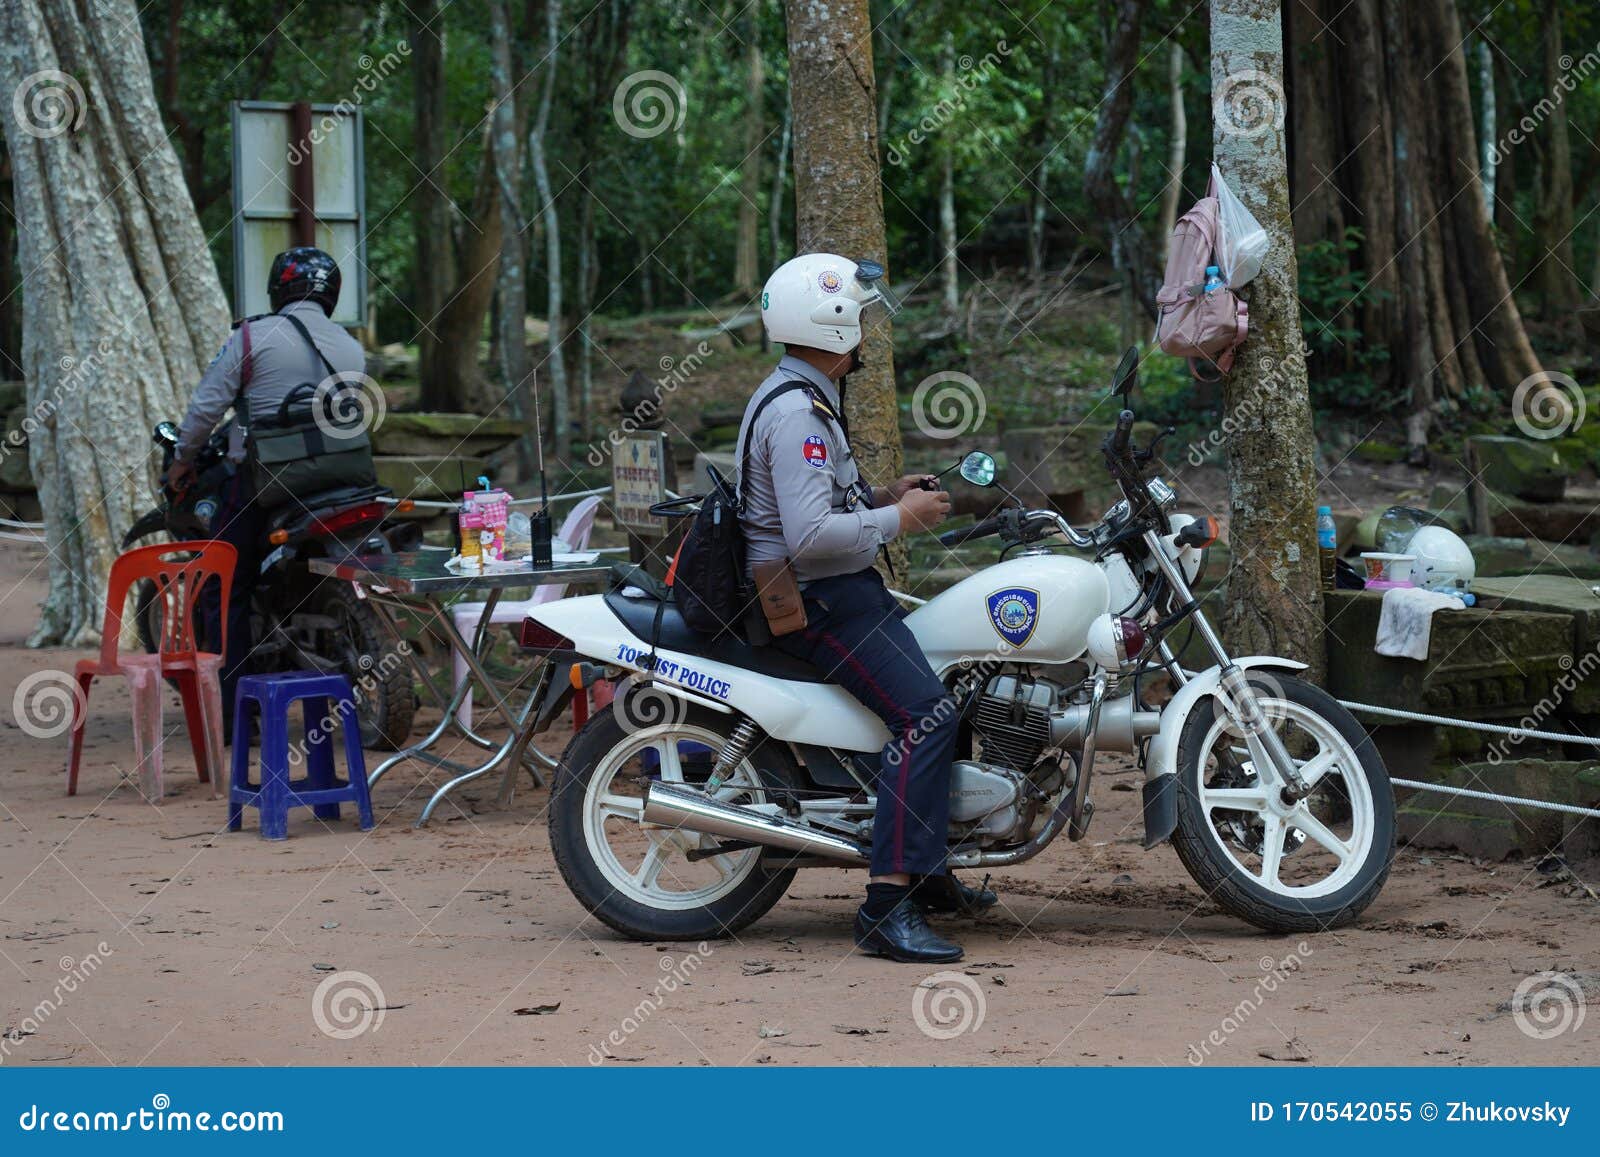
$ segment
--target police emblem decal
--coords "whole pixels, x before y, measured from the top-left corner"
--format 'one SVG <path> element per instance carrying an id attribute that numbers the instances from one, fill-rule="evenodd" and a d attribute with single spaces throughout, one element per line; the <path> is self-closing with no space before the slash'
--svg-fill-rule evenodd
<path id="1" fill-rule="evenodd" d="M 826 465 L 828 456 L 827 447 L 823 438 L 818 435 L 809 435 L 804 441 L 802 448 L 802 455 L 807 464 L 815 468 L 821 468 Z"/>
<path id="2" fill-rule="evenodd" d="M 833 294 L 839 292 L 842 287 L 842 280 L 837 272 L 832 270 L 824 270 L 818 276 L 818 284 L 824 293 Z"/>
<path id="3" fill-rule="evenodd" d="M 1006 588 L 989 595 L 986 600 L 990 621 L 1003 640 L 1013 646 L 1024 646 L 1036 629 L 1039 616 L 1037 591 L 1025 588 Z"/>

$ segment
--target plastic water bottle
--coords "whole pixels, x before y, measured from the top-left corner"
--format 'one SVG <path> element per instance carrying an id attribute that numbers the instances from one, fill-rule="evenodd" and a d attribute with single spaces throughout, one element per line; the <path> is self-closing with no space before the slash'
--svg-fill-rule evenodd
<path id="1" fill-rule="evenodd" d="M 1331 506 L 1318 506 L 1316 525 L 1322 586 L 1324 590 L 1334 589 L 1336 582 L 1337 560 L 1337 528 L 1332 515 Z"/>
<path id="2" fill-rule="evenodd" d="M 1206 271 L 1206 279 L 1204 285 L 1204 291 L 1208 294 L 1221 287 L 1225 284 L 1221 276 L 1219 266 L 1207 266 Z"/>

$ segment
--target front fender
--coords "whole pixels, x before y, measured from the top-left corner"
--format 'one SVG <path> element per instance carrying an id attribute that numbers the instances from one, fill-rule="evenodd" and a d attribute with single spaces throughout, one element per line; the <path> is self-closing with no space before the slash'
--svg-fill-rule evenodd
<path id="1" fill-rule="evenodd" d="M 1177 824 L 1177 754 L 1180 738 L 1190 714 L 1201 701 L 1215 694 L 1221 678 L 1221 667 L 1214 666 L 1193 676 L 1173 697 L 1162 712 L 1160 730 L 1152 739 L 1146 755 L 1143 806 L 1145 826 L 1144 848 L 1149 849 L 1169 838 Z M 1287 672 L 1306 671 L 1306 664 L 1275 656 L 1258 655 L 1233 660 L 1236 666 L 1246 669 L 1276 669 Z"/>

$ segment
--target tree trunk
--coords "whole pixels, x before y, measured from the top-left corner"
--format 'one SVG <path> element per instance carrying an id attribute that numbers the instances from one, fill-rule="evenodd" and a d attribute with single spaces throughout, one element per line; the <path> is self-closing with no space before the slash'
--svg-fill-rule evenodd
<path id="1" fill-rule="evenodd" d="M 1487 39 L 1480 36 L 1476 41 L 1475 51 L 1480 90 L 1479 142 L 1481 178 L 1486 210 L 1493 217 L 1496 195 L 1497 141 L 1495 79 L 1491 47 Z"/>
<path id="2" fill-rule="evenodd" d="M 790 69 L 789 86 L 793 113 L 798 251 L 828 251 L 881 262 L 889 270 L 882 201 L 870 24 L 867 0 L 786 0 Z M 852 375 L 846 399 L 852 448 L 866 482 L 885 486 L 900 475 L 902 457 L 895 388 L 891 329 L 887 319 L 870 315 L 861 349 L 862 368 Z M 904 574 L 904 545 L 896 541 L 895 566 Z"/>
<path id="3" fill-rule="evenodd" d="M 1343 154 L 1338 147 L 1338 94 L 1333 55 L 1336 40 L 1329 28 L 1336 9 L 1330 0 L 1291 0 L 1284 10 L 1289 29 L 1289 56 L 1286 62 L 1293 118 L 1290 143 L 1292 211 L 1297 244 L 1304 246 L 1321 241 L 1343 242 L 1345 227 L 1340 191 L 1333 175 Z"/>
<path id="4" fill-rule="evenodd" d="M 783 243 L 783 229 L 785 198 L 789 173 L 789 155 L 792 138 L 792 115 L 787 93 L 784 94 L 785 105 L 781 125 L 777 157 L 769 195 L 767 221 L 769 234 L 770 262 L 774 269 L 785 260 L 789 250 Z"/>
<path id="5" fill-rule="evenodd" d="M 1134 210 L 1114 178 L 1114 167 L 1130 117 L 1134 96 L 1132 73 L 1139 59 L 1140 31 L 1147 0 L 1115 0 L 1115 22 L 1107 52 L 1103 95 L 1099 105 L 1094 133 L 1085 158 L 1084 193 L 1109 233 L 1114 265 L 1131 284 L 1140 306 L 1152 321 L 1157 317 L 1155 298 L 1160 279 L 1152 255 L 1137 224 Z"/>
<path id="6" fill-rule="evenodd" d="M 1174 39 L 1169 52 L 1168 80 L 1170 111 L 1169 139 L 1167 163 L 1168 175 L 1162 196 L 1158 236 L 1165 252 L 1177 220 L 1180 200 L 1183 188 L 1182 181 L 1186 163 L 1187 123 L 1183 89 L 1184 53 L 1181 45 Z"/>
<path id="7" fill-rule="evenodd" d="M 1401 336 L 1394 212 L 1393 124 L 1387 83 L 1376 62 L 1386 59 L 1379 0 L 1355 0 L 1340 12 L 1336 22 L 1347 67 L 1342 70 L 1345 139 L 1348 143 L 1349 159 L 1340 171 L 1349 173 L 1351 213 L 1345 221 L 1362 231 L 1361 254 L 1366 287 L 1359 300 L 1358 328 L 1375 347 L 1391 343 Z"/>
<path id="8" fill-rule="evenodd" d="M 413 323 L 417 328 L 419 382 L 422 408 L 432 410 L 460 410 L 465 400 L 456 391 L 457 380 L 442 380 L 436 365 L 440 344 L 436 326 L 456 280 L 451 238 L 449 201 L 444 168 L 446 126 L 444 60 L 442 34 L 444 17 L 439 0 L 416 0 L 410 5 L 413 82 L 414 160 L 420 175 L 410 196 L 415 244 L 415 305 Z"/>
<path id="9" fill-rule="evenodd" d="M 1251 133 L 1232 131 L 1226 117 L 1217 117 L 1213 130 L 1214 157 L 1223 176 L 1265 228 L 1272 244 L 1261 271 L 1249 287 L 1251 331 L 1224 386 L 1224 407 L 1234 427 L 1228 446 L 1233 565 L 1229 575 L 1225 630 L 1234 654 L 1282 654 L 1310 664 L 1314 678 L 1323 670 L 1322 601 L 1316 540 L 1316 453 L 1296 291 L 1297 274 L 1284 133 L 1270 123 Z M 1210 0 L 1211 90 L 1219 94 L 1230 79 L 1257 73 L 1264 87 L 1282 89 L 1284 42 L 1279 5 L 1258 0 Z"/>
<path id="10" fill-rule="evenodd" d="M 521 204 L 522 172 L 512 46 L 512 31 L 506 0 L 489 0 L 491 27 L 491 76 L 494 104 L 491 114 L 490 130 L 496 180 L 501 199 L 501 212 L 504 223 L 498 269 L 497 351 L 499 375 L 505 391 L 504 401 L 515 418 L 526 419 L 530 412 L 526 396 L 529 368 L 526 335 L 526 265 Z M 535 467 L 531 443 L 536 431 L 517 443 L 518 468 L 522 479 L 530 478 Z"/>
<path id="11" fill-rule="evenodd" d="M 1451 196 L 1448 207 L 1456 242 L 1454 267 L 1464 284 L 1471 315 L 1459 329 L 1474 336 L 1479 361 L 1492 385 L 1508 393 L 1527 377 L 1540 372 L 1540 365 L 1527 338 L 1495 240 L 1484 201 L 1476 186 L 1479 179 L 1478 156 L 1464 52 L 1455 0 L 1420 0 L 1406 7 L 1421 49 L 1418 58 L 1440 63 L 1430 79 L 1436 97 L 1429 105 L 1436 110 L 1441 143 L 1441 159 L 1447 167 L 1451 194 L 1470 181 L 1470 196 Z"/>
<path id="12" fill-rule="evenodd" d="M 0 9 L 0 84 L 18 99 L 4 122 L 13 173 L 24 294 L 23 363 L 28 392 L 30 462 L 46 524 L 50 588 L 29 644 L 88 645 L 99 637 L 108 572 L 124 532 L 150 502 L 149 431 L 156 421 L 181 417 L 189 391 L 228 332 L 228 309 L 180 167 L 159 114 L 136 7 L 131 0 L 107 0 L 90 6 L 66 0 L 8 0 Z"/>
<path id="13" fill-rule="evenodd" d="M 542 211 L 546 241 L 549 405 L 550 423 L 546 444 L 563 457 L 570 432 L 570 400 L 563 346 L 565 332 L 562 313 L 562 259 L 558 212 L 551 184 L 545 153 L 545 141 L 552 105 L 560 40 L 561 0 L 545 0 L 546 36 L 545 55 L 539 66 L 544 71 L 543 86 L 536 120 L 529 132 L 529 151 Z"/>
<path id="14" fill-rule="evenodd" d="M 959 260 L 957 250 L 957 223 L 955 201 L 954 144 L 949 132 L 941 135 L 939 146 L 940 180 L 938 201 L 941 280 L 941 294 L 944 312 L 952 319 L 959 310 Z M 941 80 L 946 94 L 955 90 L 955 55 L 952 41 L 947 36 L 941 56 Z"/>
<path id="15" fill-rule="evenodd" d="M 744 112 L 743 158 L 741 162 L 741 198 L 739 206 L 735 260 L 735 284 L 742 298 L 752 301 L 763 279 L 760 272 L 759 244 L 761 179 L 761 156 L 765 139 L 764 124 L 765 73 L 760 41 L 760 14 L 758 5 L 752 4 L 743 23 L 746 43 L 746 104 Z"/>
<path id="16" fill-rule="evenodd" d="M 1566 318 L 1582 298 L 1572 238 L 1574 228 L 1573 191 L 1566 97 L 1576 85 L 1563 84 L 1562 5 L 1556 0 L 1545 0 L 1543 16 L 1543 91 L 1552 106 L 1543 127 L 1545 136 L 1541 169 L 1542 179 L 1536 215 L 1538 282 L 1545 317 L 1553 320 Z"/>
<path id="17" fill-rule="evenodd" d="M 491 389 L 480 365 L 480 347 L 495 289 L 503 234 L 502 197 L 497 179 L 491 125 L 484 125 L 484 146 L 473 200 L 458 230 L 458 280 L 431 325 L 437 340 L 432 366 L 433 382 L 424 400 L 424 408 L 471 410 L 491 398 Z"/>

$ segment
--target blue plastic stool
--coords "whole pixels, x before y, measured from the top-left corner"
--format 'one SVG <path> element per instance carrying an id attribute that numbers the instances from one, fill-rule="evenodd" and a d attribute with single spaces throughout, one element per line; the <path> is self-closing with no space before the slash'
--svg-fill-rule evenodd
<path id="1" fill-rule="evenodd" d="M 237 685 L 229 795 L 229 831 L 240 831 L 244 806 L 258 807 L 261 838 L 272 840 L 288 839 L 288 812 L 291 807 L 312 807 L 317 819 L 339 820 L 341 802 L 354 802 L 358 808 L 361 831 L 370 830 L 374 825 L 352 686 L 346 676 L 306 671 L 241 677 Z M 307 774 L 303 780 L 290 779 L 288 712 L 293 701 L 304 702 L 304 752 Z M 348 782 L 335 779 L 329 699 L 333 699 L 345 745 Z M 250 710 L 259 712 L 261 741 L 258 784 L 249 783 L 250 745 Z"/>

